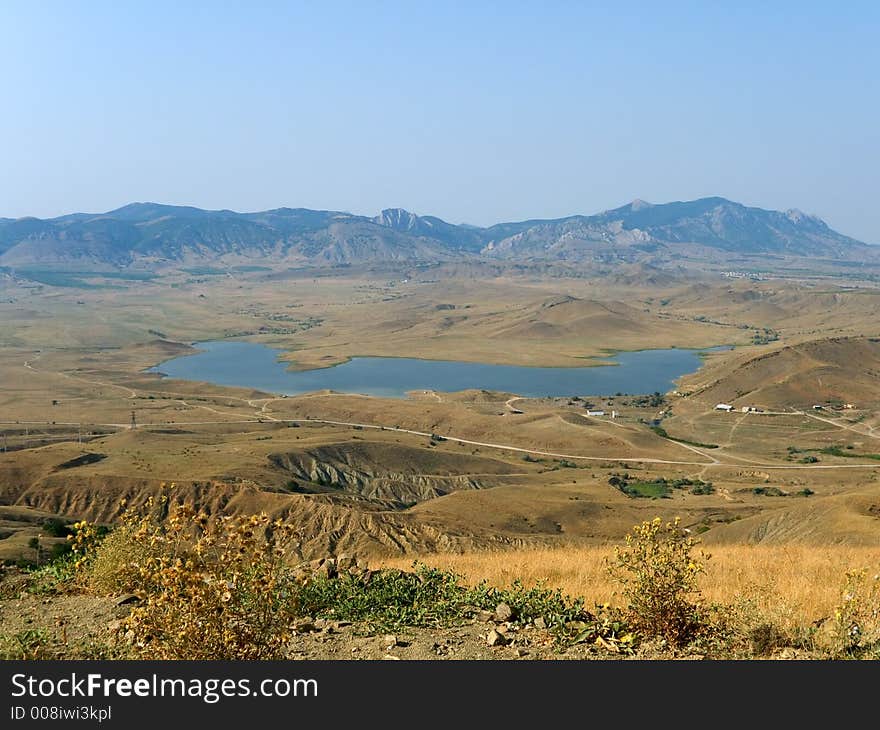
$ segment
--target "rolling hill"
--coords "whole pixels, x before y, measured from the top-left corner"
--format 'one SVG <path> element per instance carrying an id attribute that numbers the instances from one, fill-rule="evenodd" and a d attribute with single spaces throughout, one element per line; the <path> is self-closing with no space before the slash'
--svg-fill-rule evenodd
<path id="1" fill-rule="evenodd" d="M 785 408 L 795 403 L 807 407 L 814 403 L 847 402 L 874 407 L 878 401 L 878 378 L 880 374 L 880 340 L 875 337 L 832 337 L 783 346 L 758 354 L 745 350 L 720 362 L 711 364 L 697 373 L 684 377 L 683 386 L 691 391 L 691 396 L 708 408 L 719 401 L 736 405 L 755 404 L 771 409 Z"/>

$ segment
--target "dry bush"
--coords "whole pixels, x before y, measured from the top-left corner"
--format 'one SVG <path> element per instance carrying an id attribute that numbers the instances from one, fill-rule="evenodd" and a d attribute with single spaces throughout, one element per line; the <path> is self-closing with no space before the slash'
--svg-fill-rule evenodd
<path id="1" fill-rule="evenodd" d="M 235 659 L 256 660 L 281 658 L 291 635 L 291 624 L 297 613 L 298 582 L 294 580 L 284 561 L 294 537 L 291 528 L 280 521 L 271 521 L 265 514 L 246 517 L 222 517 L 212 521 L 187 506 L 176 506 L 159 529 L 147 529 L 145 536 L 152 554 L 138 572 L 143 602 L 133 610 L 126 622 L 136 649 L 143 656 L 156 659 Z"/>
<path id="2" fill-rule="evenodd" d="M 297 613 L 299 584 L 293 577 L 286 558 L 299 547 L 292 528 L 279 520 L 273 521 L 265 515 L 211 518 L 188 505 L 172 503 L 173 483 L 157 498 L 150 498 L 140 510 L 126 510 L 120 527 L 98 545 L 90 547 L 90 559 L 82 565 L 92 589 L 101 592 L 133 591 L 142 599 L 123 624 L 135 652 L 146 659 L 281 659 L 290 636 L 290 626 Z"/>
<path id="3" fill-rule="evenodd" d="M 114 530 L 101 542 L 89 567 L 86 578 L 88 587 L 94 593 L 112 595 L 137 591 L 142 588 L 140 570 L 154 554 L 149 544 L 137 539 L 133 529 L 126 524 Z"/>
<path id="4" fill-rule="evenodd" d="M 138 591 L 147 588 L 143 583 L 142 569 L 146 567 L 150 558 L 160 557 L 160 542 L 155 539 L 169 508 L 168 494 L 163 483 L 163 491 L 158 499 L 151 496 L 140 510 L 126 509 L 121 518 L 121 524 L 94 546 L 85 572 L 87 584 L 91 591 L 101 594 L 115 594 Z M 162 545 L 161 549 L 168 550 L 168 545 Z"/>

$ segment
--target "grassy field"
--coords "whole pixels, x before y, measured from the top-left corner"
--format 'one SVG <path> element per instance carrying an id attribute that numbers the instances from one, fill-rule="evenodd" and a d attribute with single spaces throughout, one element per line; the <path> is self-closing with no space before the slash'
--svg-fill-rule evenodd
<path id="1" fill-rule="evenodd" d="M 706 601 L 732 605 L 750 598 L 758 611 L 789 628 L 829 617 L 840 602 L 846 571 L 867 568 L 874 574 L 880 574 L 880 547 L 815 546 L 803 543 L 775 546 L 749 545 L 731 545 L 707 547 L 706 573 L 700 578 L 700 589 Z M 454 571 L 473 581 L 485 580 L 494 585 L 507 586 L 518 579 L 529 585 L 543 582 L 574 596 L 583 596 L 589 604 L 620 603 L 619 587 L 608 575 L 606 561 L 613 557 L 613 545 L 600 546 L 577 546 L 520 550 L 419 556 L 419 560 L 431 566 Z M 382 565 L 404 569 L 411 567 L 412 557 L 382 560 Z"/>

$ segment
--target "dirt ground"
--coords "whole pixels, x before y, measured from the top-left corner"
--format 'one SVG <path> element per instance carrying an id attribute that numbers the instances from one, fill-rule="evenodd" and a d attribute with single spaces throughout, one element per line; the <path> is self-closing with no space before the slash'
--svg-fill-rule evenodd
<path id="1" fill-rule="evenodd" d="M 558 646 L 551 632 L 531 625 L 499 624 L 489 620 L 472 619 L 462 625 L 449 628 L 411 628 L 395 633 L 367 633 L 364 627 L 346 622 L 304 619 L 297 623 L 298 630 L 289 647 L 288 659 L 298 660 L 599 660 L 629 658 L 604 648 L 590 645 Z M 130 612 L 130 604 L 119 605 L 120 599 L 82 595 L 43 597 L 22 593 L 16 596 L 0 599 L 0 637 L 41 636 L 44 644 L 58 658 L 77 658 L 113 655 L 111 647 L 120 626 L 120 621 Z M 675 654 L 645 647 L 632 658 L 658 658 L 703 659 L 701 655 L 689 653 Z M 490 646 L 486 638 L 494 631 L 503 636 L 498 645 Z"/>

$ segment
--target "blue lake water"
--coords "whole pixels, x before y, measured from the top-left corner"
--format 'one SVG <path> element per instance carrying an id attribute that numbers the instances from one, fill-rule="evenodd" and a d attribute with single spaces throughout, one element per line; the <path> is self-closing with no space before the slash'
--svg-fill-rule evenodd
<path id="1" fill-rule="evenodd" d="M 482 389 L 508 392 L 529 397 L 585 395 L 642 394 L 672 390 L 676 378 L 697 370 L 702 363 L 698 353 L 710 350 L 666 349 L 617 353 L 605 360 L 609 365 L 575 368 L 530 367 L 402 358 L 360 357 L 330 368 L 302 371 L 288 371 L 286 363 L 277 360 L 282 352 L 261 344 L 241 341 L 214 341 L 195 344 L 201 352 L 168 360 L 149 370 L 174 378 L 209 382 L 217 385 L 246 387 L 272 393 L 294 395 L 322 389 L 387 397 L 404 397 L 407 391 L 418 390 L 457 391 L 467 389 Z"/>

